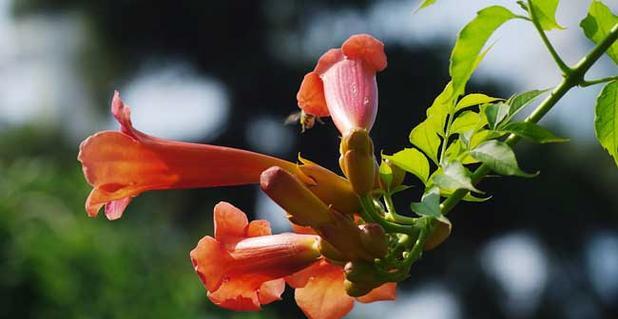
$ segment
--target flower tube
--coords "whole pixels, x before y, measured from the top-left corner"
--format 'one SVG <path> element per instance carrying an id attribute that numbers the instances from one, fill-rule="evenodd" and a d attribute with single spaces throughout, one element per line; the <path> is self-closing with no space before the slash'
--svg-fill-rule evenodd
<path id="1" fill-rule="evenodd" d="M 111 220 L 120 218 L 132 198 L 146 191 L 182 188 L 195 188 L 238 185 L 259 183 L 260 172 L 275 165 L 293 173 L 310 187 L 319 196 L 325 196 L 328 203 L 344 211 L 358 209 L 359 202 L 346 179 L 311 162 L 301 165 L 266 155 L 239 149 L 212 145 L 180 142 L 161 139 L 145 134 L 133 128 L 130 117 L 130 109 L 122 101 L 119 94 L 115 92 L 112 103 L 112 113 L 121 126 L 120 132 L 114 131 L 105 131 L 94 134 L 81 143 L 78 158 L 82 165 L 85 178 L 93 188 L 86 202 L 86 209 L 89 216 L 96 216 L 99 210 L 105 205 L 105 215 Z"/>

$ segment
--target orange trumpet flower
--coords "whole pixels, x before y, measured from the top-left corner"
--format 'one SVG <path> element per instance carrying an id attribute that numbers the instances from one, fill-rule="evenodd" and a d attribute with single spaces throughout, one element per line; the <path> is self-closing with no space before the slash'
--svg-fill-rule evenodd
<path id="1" fill-rule="evenodd" d="M 261 305 L 270 303 L 279 299 L 285 287 L 285 283 L 283 278 L 311 265 L 320 257 L 318 246 L 319 236 L 290 233 L 272 235 L 268 222 L 264 220 L 257 220 L 249 223 L 245 214 L 237 208 L 228 203 L 221 202 L 214 207 L 215 238 L 208 236 L 201 239 L 190 255 L 194 268 L 208 291 L 208 297 L 214 304 L 227 309 L 243 311 L 260 311 Z"/>
<path id="2" fill-rule="evenodd" d="M 332 172 L 308 161 L 301 165 L 266 155 L 239 149 L 212 145 L 180 142 L 161 139 L 145 134 L 133 128 L 130 117 L 130 108 L 123 103 L 118 92 L 115 92 L 112 102 L 112 113 L 121 126 L 120 131 L 105 131 L 94 134 L 81 143 L 78 158 L 82 165 L 85 178 L 93 188 L 86 202 L 86 209 L 89 216 L 95 216 L 104 205 L 107 218 L 111 220 L 120 218 L 132 198 L 146 191 L 182 188 L 195 188 L 238 185 L 258 183 L 261 172 L 272 166 L 279 166 L 299 177 L 319 197 L 343 212 L 352 212 L 358 209 L 359 202 L 348 181 Z"/>

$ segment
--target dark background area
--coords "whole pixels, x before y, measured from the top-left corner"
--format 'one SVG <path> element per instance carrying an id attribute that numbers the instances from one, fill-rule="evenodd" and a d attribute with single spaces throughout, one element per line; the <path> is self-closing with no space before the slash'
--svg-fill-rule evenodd
<path id="1" fill-rule="evenodd" d="M 110 223 L 101 216 L 90 220 L 83 211 L 83 203 L 89 191 L 76 158 L 78 141 L 89 135 L 68 137 L 61 126 L 32 124 L 0 125 L 0 318 L 301 318 L 289 290 L 283 301 L 268 306 L 259 314 L 233 313 L 211 306 L 187 256 L 199 238 L 212 232 L 211 209 L 220 200 L 230 201 L 251 215 L 256 205 L 256 188 L 252 186 L 199 190 L 152 192 L 137 197 L 120 221 Z M 372 318 L 378 313 L 398 318 L 618 318 L 618 174 L 614 163 L 597 145 L 577 143 L 542 146 L 522 143 L 516 150 L 523 168 L 542 171 L 536 179 L 489 178 L 479 186 L 494 198 L 486 203 L 462 203 L 449 216 L 455 228 L 447 243 L 428 253 L 416 265 L 409 280 L 401 284 L 400 300 L 372 307 L 360 307 L 350 316 Z M 206 74 L 225 85 L 229 99 L 229 117 L 217 136 L 201 142 L 252 149 L 245 132 L 250 124 L 265 114 L 282 121 L 295 108 L 295 95 L 303 75 L 312 68 L 317 56 L 310 60 L 277 54 L 281 39 L 297 37 L 311 15 L 339 8 L 366 9 L 370 1 L 136 1 L 21 0 L 13 2 L 11 11 L 15 18 L 71 12 L 80 16 L 90 39 L 72 63 L 80 70 L 87 93 L 96 101 L 92 116 L 103 124 L 107 120 L 111 93 L 139 70 L 145 56 L 156 61 L 171 58 L 188 62 L 197 74 Z M 385 43 L 390 66 L 378 76 L 381 109 L 372 133 L 376 148 L 390 154 L 407 145 L 409 130 L 424 118 L 425 109 L 448 80 L 448 54 L 451 42 L 415 47 Z M 328 121 L 301 135 L 295 126 L 282 131 L 294 135 L 292 147 L 277 155 L 293 160 L 297 153 L 337 171 L 338 139 L 335 127 Z M 506 97 L 513 93 L 506 74 L 504 82 L 473 82 L 468 90 Z M 397 204 L 403 207 L 418 197 L 418 189 L 400 194 Z"/>

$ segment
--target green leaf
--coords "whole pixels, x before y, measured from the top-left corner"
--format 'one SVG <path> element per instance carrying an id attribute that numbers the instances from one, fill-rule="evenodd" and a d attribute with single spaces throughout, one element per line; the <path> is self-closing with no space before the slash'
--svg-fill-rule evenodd
<path id="1" fill-rule="evenodd" d="M 491 199 L 492 197 L 493 196 L 482 197 L 478 197 L 468 193 L 461 199 L 468 202 L 485 202 Z"/>
<path id="2" fill-rule="evenodd" d="M 436 3 L 437 0 L 424 0 L 419 7 L 415 12 L 421 11 L 420 10 L 428 7 Z"/>
<path id="3" fill-rule="evenodd" d="M 439 187 L 442 191 L 449 192 L 453 192 L 459 189 L 464 189 L 480 193 L 483 193 L 473 186 L 468 170 L 459 162 L 449 162 L 442 170 L 438 170 L 432 177 L 433 184 Z"/>
<path id="4" fill-rule="evenodd" d="M 477 112 L 469 111 L 465 111 L 458 116 L 453 122 L 451 126 L 451 133 L 462 133 L 471 130 L 475 130 L 483 126 L 484 124 L 483 118 Z"/>
<path id="5" fill-rule="evenodd" d="M 428 179 L 429 175 L 429 163 L 427 159 L 424 154 L 416 149 L 412 148 L 407 148 L 392 155 L 382 155 L 383 158 L 390 160 L 393 164 L 402 169 L 413 174 L 425 183 Z M 391 173 L 391 179 L 392 177 L 392 171 Z"/>
<path id="6" fill-rule="evenodd" d="M 511 148 L 506 143 L 495 140 L 491 140 L 486 142 L 485 142 L 474 149 L 470 152 L 471 156 L 489 166 L 493 171 L 502 175 L 512 176 L 531 177 L 538 175 L 539 174 L 532 174 L 524 172 L 519 168 L 515 155 Z"/>
<path id="7" fill-rule="evenodd" d="M 553 143 L 568 142 L 568 139 L 562 138 L 557 136 L 547 129 L 543 127 L 533 123 L 527 122 L 513 122 L 505 125 L 501 130 L 529 139 L 538 143 Z"/>
<path id="8" fill-rule="evenodd" d="M 415 127 L 411 132 L 409 138 L 410 138 L 410 142 L 421 150 L 431 159 L 435 162 L 437 162 L 438 149 L 440 145 L 441 140 L 436 131 L 436 126 L 434 118 L 428 118 Z"/>
<path id="9" fill-rule="evenodd" d="M 595 112 L 595 134 L 599 142 L 608 152 L 614 159 L 618 166 L 618 81 L 612 81 L 605 86 L 598 97 Z"/>
<path id="10" fill-rule="evenodd" d="M 421 216 L 426 216 L 438 218 L 442 216 L 440 208 L 440 193 L 438 187 L 431 187 L 422 197 L 421 202 L 415 202 L 411 203 L 411 209 L 416 213 Z"/>
<path id="11" fill-rule="evenodd" d="M 391 195 L 393 195 L 400 192 L 404 191 L 413 187 L 414 186 L 403 185 L 403 184 L 395 187 L 390 191 L 391 193 Z"/>
<path id="12" fill-rule="evenodd" d="M 475 196 L 470 193 L 468 193 L 461 199 L 468 202 L 485 202 L 491 199 L 493 197 L 491 196 L 483 197 L 479 197 Z M 443 192 L 442 191 L 441 196 L 446 197 L 452 195 L 452 192 Z"/>
<path id="13" fill-rule="evenodd" d="M 484 94 L 477 93 L 473 93 L 465 96 L 458 102 L 455 108 L 455 112 L 460 110 L 471 106 L 489 103 L 498 100 L 500 100 L 500 98 L 491 97 Z"/>
<path id="14" fill-rule="evenodd" d="M 465 142 L 469 149 L 473 149 L 482 143 L 488 140 L 499 138 L 507 133 L 491 130 L 487 130 L 483 129 L 466 138 L 469 140 L 462 140 Z"/>
<path id="15" fill-rule="evenodd" d="M 618 22 L 618 17 L 611 12 L 609 8 L 600 1 L 596 0 L 593 0 L 589 8 L 587 17 L 581 21 L 580 25 L 583 29 L 586 36 L 592 41 L 597 44 L 605 38 L 613 26 L 615 26 Z M 606 52 L 614 62 L 618 64 L 618 42 L 614 42 Z"/>
<path id="16" fill-rule="evenodd" d="M 489 38 L 497 28 L 507 21 L 515 17 L 513 13 L 507 9 L 501 6 L 490 6 L 478 12 L 476 17 L 463 28 L 459 34 L 452 52 L 451 56 L 449 69 L 453 84 L 453 92 L 457 96 L 464 92 L 466 84 L 470 78 L 479 61 L 483 47 Z"/>
<path id="17" fill-rule="evenodd" d="M 411 132 L 409 138 L 411 143 L 421 150 L 431 159 L 435 162 L 437 162 L 438 151 L 441 141 L 440 136 L 444 136 L 444 128 L 447 117 L 454 103 L 454 100 L 451 81 L 449 82 L 442 91 L 435 99 L 430 107 L 426 110 L 427 119 L 415 127 Z"/>
<path id="18" fill-rule="evenodd" d="M 383 160 L 381 164 L 380 164 L 378 172 L 381 179 L 384 183 L 384 185 L 390 185 L 391 185 L 393 177 L 393 175 L 392 168 L 385 162 Z M 386 188 L 391 187 L 389 186 Z"/>
<path id="19" fill-rule="evenodd" d="M 546 89 L 544 90 L 533 90 L 529 91 L 516 95 L 512 96 L 507 102 L 509 106 L 509 118 L 513 117 L 517 113 L 532 102 L 539 96 L 544 93 L 550 89 Z"/>
<path id="20" fill-rule="evenodd" d="M 441 93 L 435 98 L 431 106 L 427 109 L 426 114 L 428 119 L 430 118 L 434 120 L 432 122 L 435 126 L 436 132 L 443 132 L 447 116 L 451 111 L 454 101 L 452 85 L 452 82 L 449 82 L 445 87 Z"/>
<path id="21" fill-rule="evenodd" d="M 484 109 L 487 120 L 490 128 L 495 130 L 503 120 L 507 117 L 509 110 L 509 105 L 500 101 L 499 103 L 489 105 Z"/>
<path id="22" fill-rule="evenodd" d="M 560 0 L 531 0 L 532 7 L 530 9 L 534 11 L 534 16 L 536 16 L 543 30 L 562 29 L 565 28 L 558 24 L 555 17 L 559 1 Z"/>
<path id="23" fill-rule="evenodd" d="M 455 159 L 464 151 L 464 147 L 462 145 L 462 141 L 458 139 L 452 142 L 447 148 L 445 152 L 445 156 L 450 159 Z"/>

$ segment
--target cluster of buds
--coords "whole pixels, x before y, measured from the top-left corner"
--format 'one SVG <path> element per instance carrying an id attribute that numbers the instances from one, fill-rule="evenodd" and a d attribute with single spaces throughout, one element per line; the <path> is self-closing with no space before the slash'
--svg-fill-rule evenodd
<path id="1" fill-rule="evenodd" d="M 396 283 L 407 277 L 411 263 L 418 257 L 434 225 L 429 222 L 399 224 L 388 220 L 388 214 L 377 201 L 375 194 L 393 189 L 403 182 L 404 172 L 386 161 L 393 174 L 388 182 L 378 178 L 378 167 L 370 131 L 376 118 L 378 103 L 376 73 L 387 67 L 383 44 L 370 35 L 352 35 L 340 48 L 328 50 L 320 59 L 315 68 L 304 77 L 297 98 L 304 117 L 316 118 L 330 116 L 341 134 L 339 163 L 344 176 L 339 175 L 317 164 L 302 158 L 296 163 L 249 151 L 220 146 L 180 142 L 161 139 L 141 132 L 132 126 L 129 109 L 116 92 L 112 102 L 112 112 L 121 126 L 120 131 L 105 131 L 94 134 L 81 144 L 79 157 L 86 179 L 93 188 L 86 202 L 86 211 L 94 218 L 102 207 L 110 220 L 119 219 L 133 198 L 144 192 L 154 190 L 259 184 L 262 191 L 287 212 L 294 232 L 273 235 L 266 220 L 249 221 L 244 213 L 229 203 L 219 203 L 214 209 L 214 236 L 204 236 L 190 253 L 191 261 L 212 302 L 222 307 L 235 310 L 254 311 L 280 298 L 286 284 L 295 289 L 296 302 L 307 316 L 314 319 L 340 318 L 351 310 L 355 301 L 366 302 L 395 299 Z"/>

